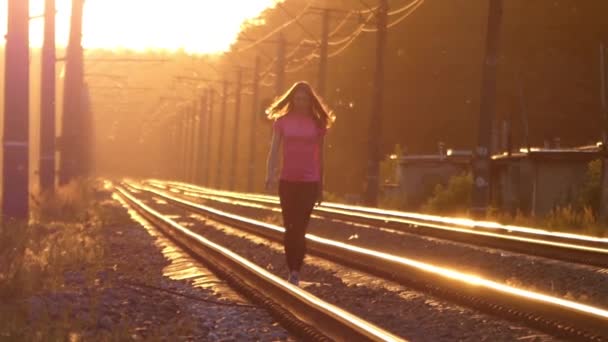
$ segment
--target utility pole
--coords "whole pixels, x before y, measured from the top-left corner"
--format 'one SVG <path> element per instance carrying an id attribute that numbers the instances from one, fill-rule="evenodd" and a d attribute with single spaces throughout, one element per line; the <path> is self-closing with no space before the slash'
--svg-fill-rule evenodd
<path id="1" fill-rule="evenodd" d="M 278 38 L 277 51 L 276 78 L 275 89 L 275 96 L 280 96 L 285 90 L 285 79 L 286 57 L 286 41 L 283 34 L 281 32 Z"/>
<path id="2" fill-rule="evenodd" d="M 200 99 L 199 122 L 199 127 L 198 144 L 198 158 L 197 162 L 198 168 L 196 175 L 196 182 L 201 185 L 203 185 L 205 180 L 205 170 L 207 166 L 207 160 L 206 162 L 207 155 L 206 142 L 210 131 L 209 128 L 209 124 L 208 101 L 207 103 L 208 93 L 206 89 Z"/>
<path id="3" fill-rule="evenodd" d="M 193 109 L 191 105 L 187 105 L 185 113 L 185 136 L 186 140 L 185 149 L 185 178 L 184 176 L 185 182 L 190 182 L 191 178 L 191 168 L 193 163 L 192 154 L 193 148 L 192 139 L 194 131 L 193 130 L 194 126 L 193 121 L 194 123 Z"/>
<path id="4" fill-rule="evenodd" d="M 173 154 L 172 148 L 173 148 L 174 137 L 173 126 L 169 123 L 166 125 L 159 125 L 157 129 L 158 131 L 157 133 L 159 137 L 159 145 L 161 148 L 162 153 L 161 164 L 161 173 L 159 178 L 166 179 L 171 179 L 172 158 Z"/>
<path id="5" fill-rule="evenodd" d="M 84 6 L 84 0 L 72 0 L 72 7 L 70 35 L 66 56 L 64 95 L 62 128 L 60 170 L 60 174 L 59 181 L 61 185 L 66 184 L 76 177 L 82 175 L 80 168 L 83 168 L 82 161 L 78 160 L 80 149 L 84 149 L 82 136 L 90 132 L 83 132 L 83 107 L 82 103 L 84 66 L 83 65 L 83 51 L 81 43 L 82 39 L 82 22 Z"/>
<path id="6" fill-rule="evenodd" d="M 179 168 L 181 160 L 180 151 L 181 143 L 180 138 L 181 134 L 179 121 L 177 116 L 172 119 L 172 122 L 170 123 L 171 131 L 170 129 L 171 137 L 171 143 L 169 159 L 171 161 L 169 171 L 169 179 L 174 180 L 179 180 Z"/>
<path id="7" fill-rule="evenodd" d="M 377 27 L 376 60 L 372 102 L 372 111 L 370 117 L 368 138 L 369 144 L 369 150 L 366 191 L 365 192 L 365 203 L 369 206 L 377 206 L 378 201 L 379 183 L 379 173 L 381 157 L 380 150 L 382 131 L 382 118 L 383 104 L 384 82 L 384 75 L 385 63 L 384 59 L 387 37 L 387 26 L 388 0 L 380 0 L 376 15 Z"/>
<path id="8" fill-rule="evenodd" d="M 199 130 L 200 124 L 200 112 L 197 107 L 198 106 L 197 101 L 192 100 L 192 104 L 191 121 L 191 137 L 190 141 L 191 147 L 190 155 L 191 161 L 189 182 L 194 184 L 197 180 L 198 176 L 198 137 L 200 134 Z"/>
<path id="9" fill-rule="evenodd" d="M 27 220 L 29 215 L 29 84 L 29 6 L 28 1 L 18 0 L 8 0 L 8 22 L 6 39 L 5 62 L 4 113 L 3 164 L 2 210 L 3 220 Z"/>
<path id="10" fill-rule="evenodd" d="M 320 51 L 320 58 L 319 63 L 318 76 L 317 93 L 323 98 L 325 97 L 326 93 L 327 63 L 328 65 L 328 47 L 329 33 L 330 13 L 329 9 L 324 9 L 322 19 L 322 33 Z"/>
<path id="11" fill-rule="evenodd" d="M 191 147 L 192 145 L 191 155 L 192 161 L 191 166 L 191 170 L 190 183 L 195 183 L 198 181 L 199 157 L 199 152 L 200 148 L 198 142 L 199 137 L 201 133 L 199 129 L 201 125 L 201 110 L 198 108 L 199 102 L 194 100 L 192 106 L 192 128 Z"/>
<path id="12" fill-rule="evenodd" d="M 260 79 L 259 70 L 261 61 L 259 56 L 256 56 L 253 77 L 252 117 L 250 127 L 250 128 L 249 165 L 247 192 L 254 192 L 255 172 L 255 163 L 257 135 L 257 130 L 259 103 L 259 93 Z"/>
<path id="13" fill-rule="evenodd" d="M 608 215 L 608 69 L 606 65 L 606 49 L 603 43 L 600 43 L 599 52 L 600 50 L 600 94 L 603 126 L 602 133 L 602 148 L 601 152 L 602 158 L 601 168 L 600 195 L 599 211 L 598 216 L 600 222 L 606 222 Z"/>
<path id="14" fill-rule="evenodd" d="M 228 82 L 224 79 L 222 89 L 222 97 L 220 118 L 220 122 L 218 144 L 218 153 L 217 162 L 216 185 L 217 189 L 220 189 L 222 185 L 222 179 L 221 179 L 223 159 L 223 145 L 225 130 L 227 110 L 228 86 Z"/>
<path id="15" fill-rule="evenodd" d="M 177 117 L 178 127 L 179 155 L 178 170 L 178 181 L 186 181 L 186 174 L 187 152 L 186 154 L 187 144 L 186 134 L 187 130 L 186 119 L 186 114 L 183 108 Z"/>
<path id="16" fill-rule="evenodd" d="M 45 0 L 44 29 L 44 41 L 42 51 L 41 99 L 40 136 L 40 144 L 39 179 L 41 192 L 54 192 L 55 180 L 55 140 L 56 130 L 55 117 L 56 91 L 55 87 L 56 77 L 55 10 L 55 0 Z"/>
<path id="17" fill-rule="evenodd" d="M 90 95 L 89 87 L 87 83 L 83 82 L 81 90 L 81 116 L 82 120 L 79 137 L 80 146 L 78 159 L 82 165 L 80 169 L 80 176 L 89 176 L 92 174 L 94 161 L 94 145 L 95 141 L 94 136 L 94 124 L 92 114 Z M 84 64 L 83 66 L 83 76 L 84 74 Z"/>
<path id="18" fill-rule="evenodd" d="M 482 80 L 480 114 L 478 132 L 478 144 L 474 151 L 473 168 L 473 185 L 471 203 L 471 213 L 474 217 L 481 218 L 485 216 L 490 200 L 491 179 L 490 166 L 490 148 L 493 122 L 495 114 L 496 100 L 496 77 L 497 71 L 499 42 L 502 19 L 502 0 L 490 0 L 487 30 L 485 58 L 482 75 Z"/>
<path id="19" fill-rule="evenodd" d="M 241 100 L 242 82 L 242 68 L 239 67 L 237 71 L 237 81 L 235 93 L 235 109 L 234 124 L 233 133 L 232 154 L 232 158 L 230 178 L 230 184 L 229 189 L 233 191 L 235 190 L 237 168 L 238 154 L 238 146 L 240 123 Z"/>
<path id="20" fill-rule="evenodd" d="M 190 157 L 192 154 L 192 144 L 191 146 L 192 138 L 192 108 L 188 105 L 184 110 L 184 182 L 190 182 L 190 166 L 192 163 L 192 158 Z"/>
<path id="21" fill-rule="evenodd" d="M 208 126 L 207 131 L 205 148 L 206 152 L 205 163 L 205 185 L 209 187 L 211 186 L 211 142 L 212 144 L 211 135 L 213 122 L 214 104 L 214 93 L 213 88 L 209 87 L 207 91 L 208 97 L 209 108 L 208 109 Z"/>

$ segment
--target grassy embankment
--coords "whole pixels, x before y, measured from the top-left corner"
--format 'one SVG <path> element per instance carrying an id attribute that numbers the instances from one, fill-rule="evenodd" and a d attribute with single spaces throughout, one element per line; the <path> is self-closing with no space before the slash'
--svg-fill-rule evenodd
<path id="1" fill-rule="evenodd" d="M 50 308 L 45 306 L 34 308 L 31 302 L 33 298 L 61 292 L 65 290 L 65 273 L 75 270 L 85 275 L 85 283 L 89 284 L 94 282 L 103 254 L 103 248 L 98 237 L 102 228 L 112 219 L 105 207 L 101 205 L 91 184 L 86 182 L 76 182 L 58 189 L 54 195 L 44 195 L 33 199 L 32 218 L 30 224 L 20 223 L 10 223 L 0 224 L 0 311 L 0 340 L 19 341 L 55 341 L 78 340 L 79 332 L 83 330 L 89 322 L 83 322 L 75 319 L 69 307 L 60 307 L 61 317 L 51 317 Z"/>

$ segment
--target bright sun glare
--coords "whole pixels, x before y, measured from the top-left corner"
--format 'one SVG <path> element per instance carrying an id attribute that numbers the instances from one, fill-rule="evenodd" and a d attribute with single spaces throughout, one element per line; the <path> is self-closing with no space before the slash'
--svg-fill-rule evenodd
<path id="1" fill-rule="evenodd" d="M 86 0 L 83 28 L 83 44 L 85 48 L 126 49 L 141 51 L 150 49 L 175 50 L 183 49 L 190 53 L 210 53 L 226 51 L 235 40 L 243 23 L 259 16 L 264 9 L 275 5 L 281 0 Z M 63 46 L 67 43 L 69 28 L 71 0 L 56 0 L 57 12 L 57 44 Z M 42 46 L 43 28 L 43 20 L 37 19 L 31 21 L 31 45 L 37 47 Z M 0 0 L 0 33 L 4 36 L 6 29 L 7 0 Z M 30 11 L 32 16 L 42 14 L 45 0 L 30 0 Z"/>

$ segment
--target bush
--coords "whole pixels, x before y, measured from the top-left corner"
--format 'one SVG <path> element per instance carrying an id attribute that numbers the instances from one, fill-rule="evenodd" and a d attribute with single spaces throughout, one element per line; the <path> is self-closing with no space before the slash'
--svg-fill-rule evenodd
<path id="1" fill-rule="evenodd" d="M 28 225 L 19 223 L 0 223 L 0 300 L 10 299 L 19 288 L 14 280 L 19 277 L 19 273 L 22 267 L 25 256 L 25 251 L 30 240 L 30 228 Z"/>
<path id="2" fill-rule="evenodd" d="M 549 228 L 553 230 L 567 230 L 574 229 L 575 231 L 579 231 L 583 228 L 590 228 L 595 227 L 597 223 L 591 207 L 585 206 L 581 211 L 570 204 L 565 206 L 559 206 L 553 209 L 545 218 L 544 224 Z"/>
<path id="3" fill-rule="evenodd" d="M 57 190 L 54 196 L 41 196 L 35 199 L 34 216 L 40 221 L 29 224 L 21 223 L 0 223 L 0 304 L 0 339 L 17 340 L 66 340 L 69 333 L 78 330 L 77 323 L 67 319 L 44 319 L 45 309 L 39 313 L 44 317 L 34 323 L 31 322 L 29 300 L 39 294 L 52 293 L 61 289 L 65 285 L 64 273 L 69 270 L 80 270 L 88 282 L 93 282 L 99 267 L 103 252 L 99 236 L 101 224 L 98 211 L 93 205 L 93 191 L 86 183 L 78 182 Z"/>
<path id="4" fill-rule="evenodd" d="M 90 181 L 81 180 L 74 181 L 64 186 L 57 188 L 54 193 L 44 193 L 38 196 L 32 196 L 34 206 L 32 211 L 35 220 L 41 222 L 81 222 L 86 221 L 89 217 L 88 211 L 92 206 L 94 198 L 93 187 Z"/>
<path id="5" fill-rule="evenodd" d="M 0 299 L 7 300 L 27 296 L 43 288 L 52 289 L 60 282 L 65 268 L 97 259 L 102 253 L 95 241 L 96 227 L 101 226 L 91 213 L 93 206 L 93 193 L 91 185 L 81 181 L 58 188 L 53 195 L 46 194 L 33 198 L 34 205 L 32 209 L 33 222 L 29 224 L 16 222 L 0 223 Z"/>
<path id="6" fill-rule="evenodd" d="M 576 205 L 578 209 L 590 208 L 595 215 L 597 215 L 599 211 L 601 192 L 601 179 L 602 163 L 600 159 L 592 161 L 588 164 L 585 180 L 578 194 L 578 198 L 576 202 Z"/>
<path id="7" fill-rule="evenodd" d="M 473 182 L 472 176 L 470 172 L 467 172 L 460 175 L 454 176 L 449 179 L 447 186 L 439 184 L 434 189 L 433 194 L 422 207 L 422 211 L 445 215 L 460 215 L 467 214 L 471 203 L 471 193 Z"/>

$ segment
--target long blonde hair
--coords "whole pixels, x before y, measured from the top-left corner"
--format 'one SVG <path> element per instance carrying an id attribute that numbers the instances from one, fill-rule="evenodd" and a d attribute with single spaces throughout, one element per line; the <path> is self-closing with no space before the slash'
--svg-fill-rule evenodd
<path id="1" fill-rule="evenodd" d="M 310 97 L 311 101 L 310 115 L 316 120 L 320 127 L 329 128 L 335 120 L 335 116 L 331 110 L 326 106 L 318 95 L 314 91 L 310 84 L 304 81 L 295 82 L 292 87 L 281 96 L 276 99 L 266 110 L 267 117 L 271 120 L 276 120 L 290 112 L 294 108 L 293 99 L 295 92 L 301 89 L 307 92 Z"/>

